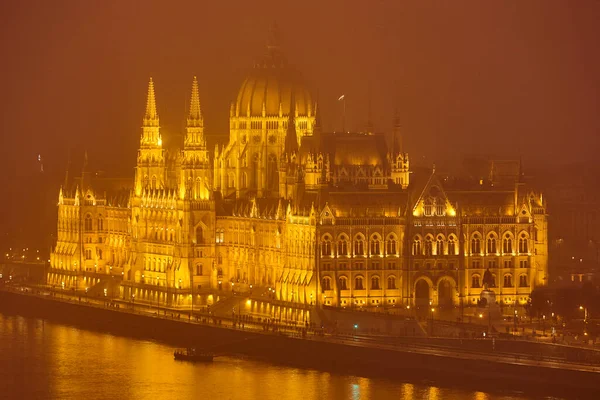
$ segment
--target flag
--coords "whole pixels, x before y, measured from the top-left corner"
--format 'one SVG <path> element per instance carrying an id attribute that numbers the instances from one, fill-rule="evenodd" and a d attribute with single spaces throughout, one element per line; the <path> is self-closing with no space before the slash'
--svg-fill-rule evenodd
<path id="1" fill-rule="evenodd" d="M 345 96 L 346 95 L 341 95 L 338 99 L 338 101 L 344 100 Z"/>

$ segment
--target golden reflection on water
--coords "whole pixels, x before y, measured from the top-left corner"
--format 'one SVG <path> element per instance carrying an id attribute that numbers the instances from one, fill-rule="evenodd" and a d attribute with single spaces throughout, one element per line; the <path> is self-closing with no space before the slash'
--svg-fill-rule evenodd
<path id="1" fill-rule="evenodd" d="M 438 400 L 472 398 L 477 400 L 492 399 L 488 394 L 466 390 L 441 388 L 425 383 L 404 383 L 399 380 L 374 379 L 282 366 L 230 357 L 218 357 L 213 364 L 193 364 L 173 361 L 173 347 L 155 342 L 129 338 L 16 316 L 6 316 L 0 313 L 0 393 L 10 393 L 12 398 L 35 398 L 88 399 L 103 398 L 126 399 L 175 399 L 196 398 L 219 399 L 273 399 L 277 400 L 298 399 L 386 399 L 390 398 Z"/>

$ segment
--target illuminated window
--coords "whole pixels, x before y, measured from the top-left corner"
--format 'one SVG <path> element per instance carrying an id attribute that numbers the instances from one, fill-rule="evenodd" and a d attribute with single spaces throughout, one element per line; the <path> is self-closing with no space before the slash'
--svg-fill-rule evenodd
<path id="1" fill-rule="evenodd" d="M 322 249 L 322 256 L 330 256 L 331 254 L 331 242 L 329 237 L 327 236 L 326 236 L 323 241 L 321 249 Z"/>
<path id="2" fill-rule="evenodd" d="M 429 199 L 428 198 L 425 202 L 424 209 L 424 214 L 427 216 L 431 216 L 432 214 L 432 206 L 433 208 L 432 201 Z"/>
<path id="3" fill-rule="evenodd" d="M 374 236 L 371 241 L 371 254 L 374 255 L 380 255 L 380 240 L 378 236 Z"/>
<path id="4" fill-rule="evenodd" d="M 440 200 L 436 201 L 436 215 L 439 216 L 443 216 L 445 212 L 445 205 L 442 203 L 440 202 L 443 200 Z"/>
<path id="5" fill-rule="evenodd" d="M 520 275 L 519 278 L 519 286 L 522 287 L 527 287 L 528 285 L 527 275 Z"/>
<path id="6" fill-rule="evenodd" d="M 476 274 L 472 275 L 472 282 L 471 286 L 474 288 L 480 288 L 481 286 L 481 279 L 480 275 Z"/>
<path id="7" fill-rule="evenodd" d="M 90 214 L 88 214 L 85 216 L 84 225 L 84 230 L 87 231 L 91 231 L 92 229 L 92 218 Z"/>
<path id="8" fill-rule="evenodd" d="M 503 253 L 508 254 L 512 253 L 512 239 L 509 233 L 505 234 L 503 241 Z"/>
<path id="9" fill-rule="evenodd" d="M 355 290 L 362 290 L 364 289 L 363 282 L 363 278 L 360 276 L 355 278 Z"/>
<path id="10" fill-rule="evenodd" d="M 444 244 L 443 239 L 444 239 L 440 234 L 437 238 L 436 245 L 436 255 L 438 255 L 439 256 L 444 254 Z"/>
<path id="11" fill-rule="evenodd" d="M 388 289 L 396 289 L 396 280 L 394 276 L 389 276 L 387 281 Z"/>
<path id="12" fill-rule="evenodd" d="M 157 185 L 157 180 L 156 176 L 153 176 L 152 179 L 152 189 L 156 189 L 157 188 L 156 183 Z"/>
<path id="13" fill-rule="evenodd" d="M 86 249 L 85 252 L 85 259 L 87 260 L 91 260 L 92 258 L 92 253 L 91 249 Z"/>
<path id="14" fill-rule="evenodd" d="M 379 290 L 380 288 L 379 278 L 378 276 L 375 276 L 371 277 L 371 289 L 374 290 Z"/>
<path id="15" fill-rule="evenodd" d="M 487 240 L 487 254 L 495 254 L 497 249 L 496 238 L 494 237 L 489 237 Z"/>
<path id="16" fill-rule="evenodd" d="M 528 261 L 526 260 L 521 260 L 520 263 L 520 268 L 528 268 L 529 264 L 528 266 Z"/>
<path id="17" fill-rule="evenodd" d="M 431 256 L 433 253 L 433 243 L 431 235 L 426 238 L 425 245 L 425 255 L 427 256 Z"/>
<path id="18" fill-rule="evenodd" d="M 354 251 L 355 255 L 361 256 L 364 255 L 364 241 L 361 237 L 357 237 L 355 241 L 355 247 Z"/>
<path id="19" fill-rule="evenodd" d="M 322 281 L 322 287 L 323 291 L 330 290 L 331 290 L 331 278 L 329 277 L 324 277 Z"/>
<path id="20" fill-rule="evenodd" d="M 387 254 L 390 255 L 396 255 L 397 253 L 397 242 L 395 238 L 393 237 L 388 240 L 387 249 Z"/>
<path id="21" fill-rule="evenodd" d="M 103 254 L 103 253 L 102 249 L 97 249 L 97 253 L 99 261 L 100 260 L 102 260 Z"/>
<path id="22" fill-rule="evenodd" d="M 348 244 L 347 237 L 345 236 L 341 236 L 340 240 L 338 243 L 338 255 L 347 256 L 348 254 Z"/>
<path id="23" fill-rule="evenodd" d="M 456 238 L 452 235 L 451 235 L 448 240 L 448 254 L 451 255 L 456 255 Z"/>
<path id="24" fill-rule="evenodd" d="M 203 273 L 203 265 L 201 264 L 197 264 L 196 267 L 196 275 L 201 276 Z"/>
<path id="25" fill-rule="evenodd" d="M 340 290 L 348 290 L 347 278 L 345 276 L 341 276 L 339 279 Z"/>
<path id="26" fill-rule="evenodd" d="M 504 282 L 503 286 L 506 287 L 513 287 L 512 279 L 512 275 L 508 274 L 507 274 L 505 275 L 504 276 Z"/>
<path id="27" fill-rule="evenodd" d="M 471 242 L 471 253 L 475 254 L 479 254 L 481 251 L 481 240 L 479 234 L 475 233 L 477 234 L 473 235 Z"/>
<path id="28" fill-rule="evenodd" d="M 100 215 L 98 219 L 98 230 L 101 231 L 103 230 L 103 222 L 102 215 Z"/>
<path id="29" fill-rule="evenodd" d="M 524 233 L 523 232 L 520 236 L 519 241 L 519 253 L 524 254 L 528 253 L 528 239 L 526 234 Z"/>
<path id="30" fill-rule="evenodd" d="M 419 237 L 417 236 L 416 235 L 413 241 L 412 254 L 412 255 L 417 256 L 417 255 L 421 255 L 421 241 Z"/>

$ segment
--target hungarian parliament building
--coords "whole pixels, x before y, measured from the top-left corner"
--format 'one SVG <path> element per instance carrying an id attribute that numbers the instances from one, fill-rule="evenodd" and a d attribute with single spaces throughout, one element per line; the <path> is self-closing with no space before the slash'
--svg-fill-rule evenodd
<path id="1" fill-rule="evenodd" d="M 548 284 L 547 213 L 543 196 L 523 183 L 519 161 L 490 161 L 486 175 L 476 179 L 457 179 L 431 169 L 412 170 L 408 154 L 403 151 L 401 125 L 396 121 L 390 145 L 382 132 L 322 132 L 318 104 L 274 41 L 262 59 L 254 65 L 230 108 L 229 141 L 207 148 L 198 83 L 194 77 L 182 147 L 176 151 L 164 148 L 154 84 L 150 78 L 134 176 L 128 181 L 104 178 L 91 172 L 86 160 L 80 177 L 65 181 L 58 194 L 57 240 L 50 259 L 49 284 L 102 297 L 108 294 L 130 301 L 184 308 L 210 306 L 236 292 L 261 297 L 269 303 L 305 311 L 317 306 L 372 310 L 395 308 L 476 306 L 483 288 L 483 275 L 489 270 L 493 278 L 490 287 L 500 305 L 525 305 L 533 288 Z"/>

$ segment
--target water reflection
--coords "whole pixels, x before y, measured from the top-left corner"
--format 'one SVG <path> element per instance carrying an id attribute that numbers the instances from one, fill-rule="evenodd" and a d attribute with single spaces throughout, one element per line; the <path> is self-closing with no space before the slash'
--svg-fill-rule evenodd
<path id="1" fill-rule="evenodd" d="M 340 375 L 319 371 L 285 367 L 235 358 L 219 357 L 211 364 L 192 364 L 173 361 L 173 348 L 159 343 L 117 336 L 43 321 L 38 319 L 0 314 L 0 392 L 14 398 L 37 398 L 88 399 L 97 398 L 142 399 L 203 398 L 226 399 L 240 398 L 249 399 L 381 399 L 394 398 L 407 399 L 459 399 L 470 398 L 478 400 L 511 399 L 526 398 L 519 396 L 500 396 L 454 388 L 443 388 L 423 383 L 414 383 Z"/>

